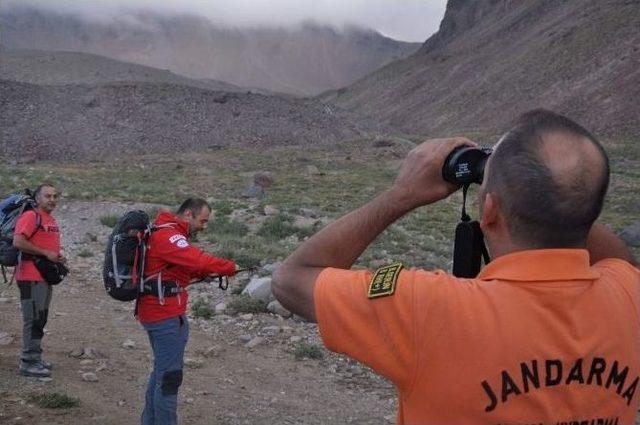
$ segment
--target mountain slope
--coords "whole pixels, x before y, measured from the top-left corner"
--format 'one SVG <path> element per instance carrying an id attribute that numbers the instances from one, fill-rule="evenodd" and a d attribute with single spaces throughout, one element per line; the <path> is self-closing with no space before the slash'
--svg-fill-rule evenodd
<path id="1" fill-rule="evenodd" d="M 19 50 L 0 50 L 0 79 L 47 85 L 70 84 L 74 83 L 85 84 L 136 81 L 140 82 L 169 83 L 222 91 L 240 92 L 247 89 L 214 80 L 201 80 L 191 79 L 178 75 L 166 70 L 119 61 L 96 55 L 84 53 L 55 51 Z"/>
<path id="2" fill-rule="evenodd" d="M 323 100 L 368 115 L 403 132 L 429 134 L 502 132 L 516 114 L 535 107 L 550 108 L 567 114 L 599 133 L 614 137 L 639 135 L 640 95 L 640 3 L 636 0 L 589 0 L 560 2 L 552 0 L 450 0 L 439 31 L 426 42 L 417 53 L 406 59 L 395 62 L 368 76 L 348 88 L 323 95 Z"/>
<path id="3" fill-rule="evenodd" d="M 45 9 L 37 9 L 25 6 L 6 6 L 0 9 L 0 24 L 3 46 L 13 49 L 63 50 L 98 54 L 120 60 L 169 70 L 196 79 L 210 78 L 245 87 L 258 87 L 272 91 L 300 95 L 311 95 L 350 84 L 381 66 L 415 52 L 420 44 L 394 41 L 374 31 L 357 28 L 339 30 L 315 24 L 306 24 L 292 29 L 270 28 L 228 28 L 215 25 L 203 18 L 187 15 L 166 16 L 142 11 L 124 13 L 116 19 L 99 21 L 86 19 Z"/>
<path id="4" fill-rule="evenodd" d="M 262 147 L 278 145 L 303 145 L 335 142 L 357 137 L 370 128 L 335 108 L 331 108 L 318 102 L 249 93 L 235 93 L 219 92 L 177 84 L 137 82 L 100 84 L 74 84 L 47 86 L 0 80 L 0 157 L 57 160 L 114 159 L 143 154 L 172 154 L 235 145 Z"/>

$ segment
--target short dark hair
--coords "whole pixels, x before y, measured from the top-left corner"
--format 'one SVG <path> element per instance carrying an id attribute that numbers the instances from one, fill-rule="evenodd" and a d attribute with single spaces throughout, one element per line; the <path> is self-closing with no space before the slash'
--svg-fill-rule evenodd
<path id="1" fill-rule="evenodd" d="M 36 188 L 33 192 L 33 198 L 35 199 L 39 195 L 43 188 L 48 187 L 54 188 L 55 190 L 55 186 L 53 184 L 46 182 L 45 182 L 36 187 Z"/>
<path id="2" fill-rule="evenodd" d="M 211 209 L 209 203 L 205 200 L 201 198 L 188 198 L 181 204 L 177 211 L 177 214 L 182 214 L 187 211 L 191 211 L 195 215 L 201 211 L 203 207 L 207 207 L 210 211 Z"/>
<path id="3" fill-rule="evenodd" d="M 583 247 L 592 225 L 601 212 L 609 182 L 609 160 L 602 146 L 591 133 L 567 117 L 542 109 L 536 109 L 521 115 L 514 126 L 501 140 L 491 157 L 487 175 L 486 191 L 495 193 L 506 216 L 507 225 L 512 236 L 515 240 L 532 248 L 560 248 Z M 544 158 L 544 149 L 550 135 L 560 135 L 578 148 L 589 142 L 598 150 L 602 166 L 589 168 L 587 161 L 575 167 L 575 174 L 561 179 L 554 177 Z"/>

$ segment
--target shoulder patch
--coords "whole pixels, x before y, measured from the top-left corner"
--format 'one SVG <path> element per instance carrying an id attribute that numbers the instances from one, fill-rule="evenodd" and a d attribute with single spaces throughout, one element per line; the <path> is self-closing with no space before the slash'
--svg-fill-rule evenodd
<path id="1" fill-rule="evenodd" d="M 180 234 L 175 234 L 169 238 L 169 242 L 174 244 L 179 248 L 185 248 L 189 246 L 189 244 L 185 236 Z"/>
<path id="2" fill-rule="evenodd" d="M 368 294 L 369 299 L 393 295 L 395 291 L 396 285 L 400 272 L 403 267 L 402 263 L 395 263 L 388 266 L 380 268 L 373 274 L 370 284 Z"/>
<path id="3" fill-rule="evenodd" d="M 169 242 L 172 243 L 174 243 L 182 239 L 186 239 L 187 238 L 183 235 L 179 234 L 174 234 L 169 238 Z"/>

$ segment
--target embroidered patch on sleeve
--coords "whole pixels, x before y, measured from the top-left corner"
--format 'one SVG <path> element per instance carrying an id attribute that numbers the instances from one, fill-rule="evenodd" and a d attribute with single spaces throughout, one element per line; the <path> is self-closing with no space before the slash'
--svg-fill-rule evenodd
<path id="1" fill-rule="evenodd" d="M 177 247 L 181 248 L 185 248 L 189 246 L 189 244 L 184 235 L 177 234 L 170 237 L 169 240 L 170 243 L 174 243 Z"/>
<path id="2" fill-rule="evenodd" d="M 393 295 L 400 272 L 404 266 L 400 263 L 395 263 L 377 270 L 372 277 L 368 293 L 368 298 L 371 299 L 386 296 Z"/>

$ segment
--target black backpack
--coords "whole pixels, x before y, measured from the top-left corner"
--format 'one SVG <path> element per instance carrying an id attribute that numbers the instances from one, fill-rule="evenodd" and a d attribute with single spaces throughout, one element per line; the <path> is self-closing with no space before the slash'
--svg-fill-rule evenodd
<path id="1" fill-rule="evenodd" d="M 13 246 L 13 238 L 16 224 L 19 218 L 25 211 L 32 210 L 36 211 L 36 202 L 31 193 L 28 189 L 21 193 L 11 195 L 0 202 L 0 266 L 2 266 L 2 272 L 6 280 L 5 267 L 15 267 L 19 261 L 19 250 Z M 40 229 L 41 223 L 41 219 L 40 215 L 36 213 L 36 230 L 26 239 L 30 239 Z"/>
<path id="2" fill-rule="evenodd" d="M 105 253 L 105 258 L 103 268 L 103 279 L 106 292 L 113 298 L 122 301 L 133 301 L 138 297 L 140 284 L 143 280 L 143 275 L 149 234 L 155 229 L 150 224 L 150 219 L 146 212 L 139 210 L 126 212 L 118 221 L 109 238 Z"/>

